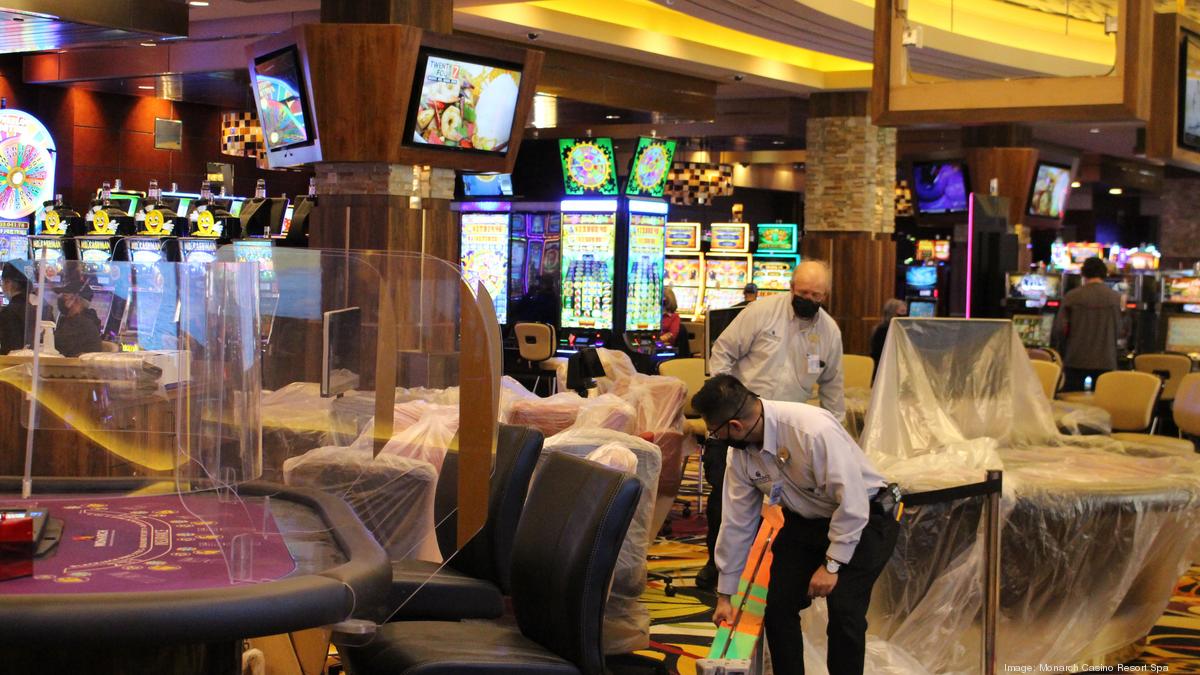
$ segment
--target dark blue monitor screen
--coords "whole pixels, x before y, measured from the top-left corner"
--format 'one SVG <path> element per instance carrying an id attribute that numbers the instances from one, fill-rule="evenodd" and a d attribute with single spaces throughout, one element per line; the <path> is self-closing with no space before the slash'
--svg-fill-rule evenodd
<path id="1" fill-rule="evenodd" d="M 916 318 L 923 318 L 934 317 L 936 314 L 936 304 L 931 301 L 909 301 L 909 312 L 908 316 Z"/>
<path id="2" fill-rule="evenodd" d="M 473 197 L 478 196 L 513 196 L 511 174 L 503 173 L 494 173 L 492 174 L 466 174 L 462 175 L 465 196 Z"/>
<path id="3" fill-rule="evenodd" d="M 920 289 L 926 289 L 935 288 L 937 284 L 937 276 L 938 268 L 934 266 L 909 266 L 906 271 L 906 284 L 910 287 Z"/>
<path id="4" fill-rule="evenodd" d="M 951 213 L 965 213 L 968 207 L 966 182 L 962 165 L 957 162 L 914 163 L 914 180 L 916 205 L 919 211 L 926 214 Z"/>

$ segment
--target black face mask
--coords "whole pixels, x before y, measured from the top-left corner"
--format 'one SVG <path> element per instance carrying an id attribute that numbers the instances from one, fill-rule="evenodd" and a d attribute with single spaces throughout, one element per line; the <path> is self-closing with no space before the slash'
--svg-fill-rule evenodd
<path id="1" fill-rule="evenodd" d="M 56 303 L 60 313 L 66 314 L 68 311 L 68 306 L 65 299 L 60 297 L 58 298 Z"/>
<path id="2" fill-rule="evenodd" d="M 754 430 L 763 420 L 763 416 L 760 412 L 759 419 L 746 432 L 741 439 L 728 439 L 727 442 L 728 446 L 736 449 L 743 450 L 747 449 L 749 445 L 748 437 L 753 434 Z"/>
<path id="3" fill-rule="evenodd" d="M 792 306 L 797 316 L 803 319 L 812 319 L 817 313 L 820 308 L 820 304 L 807 298 L 796 296 L 792 296 Z"/>

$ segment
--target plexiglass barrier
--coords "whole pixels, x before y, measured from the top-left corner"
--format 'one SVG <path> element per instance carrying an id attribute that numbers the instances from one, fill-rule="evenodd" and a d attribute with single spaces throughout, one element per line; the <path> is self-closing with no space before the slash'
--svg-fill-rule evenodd
<path id="1" fill-rule="evenodd" d="M 458 269 L 441 260 L 416 255 L 233 246 L 222 248 L 215 263 L 17 263 L 28 282 L 24 348 L 0 357 L 0 416 L 4 416 L 1 475 L 22 476 L 28 457 L 30 497 L 22 499 L 20 481 L 0 483 L 0 507 L 43 509 L 82 537 L 120 537 L 117 549 L 97 558 L 60 542 L 57 553 L 35 560 L 32 577 L 0 582 L 0 592 L 40 593 L 56 579 L 77 579 L 70 587 L 86 593 L 155 586 L 169 590 L 257 584 L 338 569 L 350 559 L 345 532 L 302 496 L 312 489 L 346 502 L 391 561 L 409 561 L 424 579 L 439 572 L 486 521 L 494 448 L 499 376 L 498 326 L 487 295 L 464 282 Z M 379 592 L 363 597 L 346 584 L 344 616 L 378 621 L 396 613 L 409 598 Z"/>

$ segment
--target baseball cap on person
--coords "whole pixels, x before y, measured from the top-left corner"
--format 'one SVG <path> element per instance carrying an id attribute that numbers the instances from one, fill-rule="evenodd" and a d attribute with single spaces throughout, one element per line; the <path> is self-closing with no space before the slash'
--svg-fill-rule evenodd
<path id="1" fill-rule="evenodd" d="M 5 262 L 0 270 L 0 278 L 11 283 L 15 283 L 26 289 L 28 286 L 28 278 L 17 266 L 10 262 Z"/>
<path id="2" fill-rule="evenodd" d="M 753 283 L 748 283 L 744 286 L 743 293 L 757 293 L 758 289 L 757 285 Z"/>

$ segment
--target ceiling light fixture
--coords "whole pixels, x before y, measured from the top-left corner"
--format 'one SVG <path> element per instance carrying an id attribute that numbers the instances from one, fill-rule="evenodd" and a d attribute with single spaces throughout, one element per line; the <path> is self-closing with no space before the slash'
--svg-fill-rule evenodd
<path id="1" fill-rule="evenodd" d="M 141 41 L 140 46 L 147 47 L 156 47 L 157 45 L 156 43 L 152 42 L 142 42 Z"/>
<path id="2" fill-rule="evenodd" d="M 188 4 L 195 7 L 207 7 L 210 3 L 206 0 L 190 0 Z"/>
<path id="3" fill-rule="evenodd" d="M 1111 195 L 1123 195 L 1123 189 L 1119 187 L 1109 188 L 1108 193 Z"/>
<path id="4" fill-rule="evenodd" d="M 1081 187 L 1081 185 L 1082 185 L 1080 181 L 1073 181 L 1069 186 L 1073 189 L 1077 189 Z"/>
<path id="5" fill-rule="evenodd" d="M 1098 134 L 1101 132 L 1100 128 L 1092 128 L 1088 131 L 1093 134 Z"/>
<path id="6" fill-rule="evenodd" d="M 143 90 L 153 90 L 156 88 L 152 85 L 138 85 L 138 89 Z"/>
<path id="7" fill-rule="evenodd" d="M 609 120 L 613 120 L 620 119 L 620 116 L 615 114 L 609 114 L 604 117 Z"/>
<path id="8" fill-rule="evenodd" d="M 786 142 L 782 140 L 774 140 L 773 139 L 772 144 L 777 145 L 782 145 Z"/>

